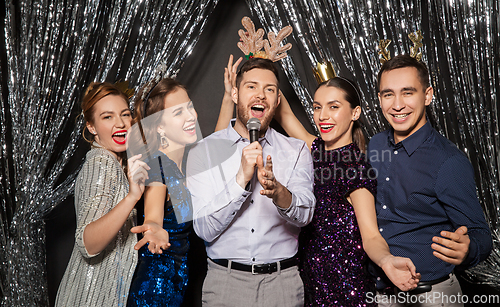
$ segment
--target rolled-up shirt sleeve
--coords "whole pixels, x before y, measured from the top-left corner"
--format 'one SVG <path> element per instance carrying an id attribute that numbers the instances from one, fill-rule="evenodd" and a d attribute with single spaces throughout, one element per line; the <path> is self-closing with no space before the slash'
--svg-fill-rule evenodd
<path id="1" fill-rule="evenodd" d="M 311 155 L 304 142 L 299 152 L 298 158 L 294 166 L 290 176 L 288 182 L 282 184 L 289 190 L 292 195 L 292 199 L 290 207 L 286 209 L 277 208 L 280 215 L 295 226 L 302 227 L 310 223 L 313 217 L 316 199 L 313 193 L 313 184 L 314 180 L 313 163 Z"/>
<path id="2" fill-rule="evenodd" d="M 75 236 L 76 244 L 83 257 L 88 258 L 94 257 L 100 254 L 90 254 L 86 249 L 83 236 L 87 225 L 103 216 L 107 213 L 116 205 L 113 200 L 116 192 L 116 186 L 118 174 L 114 170 L 116 169 L 115 162 L 111 156 L 105 155 L 98 155 L 85 162 L 77 179 L 75 190 L 75 206 L 77 218 L 77 226 Z"/>

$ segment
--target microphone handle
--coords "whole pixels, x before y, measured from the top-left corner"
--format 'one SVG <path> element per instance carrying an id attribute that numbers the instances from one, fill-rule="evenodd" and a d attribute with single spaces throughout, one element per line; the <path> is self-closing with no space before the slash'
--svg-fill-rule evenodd
<path id="1" fill-rule="evenodd" d="M 250 143 L 252 143 L 259 140 L 258 139 L 259 130 L 255 129 L 251 129 L 250 131 L 249 129 L 249 133 Z"/>

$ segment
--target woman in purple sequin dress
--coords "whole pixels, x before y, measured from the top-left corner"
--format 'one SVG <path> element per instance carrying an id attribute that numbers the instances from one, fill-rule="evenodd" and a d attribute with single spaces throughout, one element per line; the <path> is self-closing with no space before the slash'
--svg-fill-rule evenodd
<path id="1" fill-rule="evenodd" d="M 366 270 L 368 257 L 383 269 L 394 284 L 404 291 L 414 289 L 419 279 L 419 275 L 410 259 L 393 256 L 378 229 L 376 217 L 374 197 L 376 190 L 376 174 L 371 168 L 364 155 L 365 139 L 357 121 L 361 113 L 359 94 L 354 84 L 347 79 L 336 77 L 320 84 L 314 96 L 314 120 L 321 134 L 321 139 L 309 134 L 295 117 L 284 97 L 275 117 L 290 136 L 299 138 L 307 142 L 313 156 L 315 179 L 314 191 L 317 201 L 313 221 L 303 228 L 299 238 L 300 246 L 300 270 L 304 282 L 306 306 L 376 306 L 374 282 Z"/>

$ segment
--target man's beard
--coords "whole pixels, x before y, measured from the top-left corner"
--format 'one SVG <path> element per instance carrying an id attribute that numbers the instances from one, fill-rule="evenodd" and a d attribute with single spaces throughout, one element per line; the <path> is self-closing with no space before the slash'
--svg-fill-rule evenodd
<path id="1" fill-rule="evenodd" d="M 266 113 L 264 117 L 258 119 L 261 121 L 261 126 L 260 131 L 266 131 L 268 127 L 274 116 L 275 110 L 277 108 L 272 108 L 266 103 L 265 102 L 266 108 Z M 242 123 L 245 127 L 250 118 L 249 115 L 249 110 L 247 107 L 243 107 L 242 104 L 238 103 L 236 109 L 237 117 Z"/>

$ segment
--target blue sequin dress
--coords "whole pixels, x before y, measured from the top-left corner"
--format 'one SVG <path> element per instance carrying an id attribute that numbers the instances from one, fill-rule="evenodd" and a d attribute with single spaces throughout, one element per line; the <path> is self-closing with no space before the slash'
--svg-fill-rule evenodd
<path id="1" fill-rule="evenodd" d="M 304 282 L 305 294 L 305 306 L 376 306 L 376 304 L 366 304 L 366 293 L 374 290 L 374 281 L 370 279 L 366 266 L 367 256 L 362 246 L 361 236 L 353 207 L 345 197 L 358 188 L 367 188 L 374 196 L 376 192 L 376 180 L 369 163 L 365 160 L 365 156 L 354 143 L 334 150 L 326 150 L 324 141 L 318 137 L 313 143 L 311 148 L 315 174 L 314 193 L 317 200 L 313 219 L 310 224 L 303 228 L 299 238 L 300 260 L 300 273 Z"/>
<path id="2" fill-rule="evenodd" d="M 181 306 L 188 281 L 187 253 L 189 248 L 188 236 L 192 228 L 192 217 L 191 196 L 184 184 L 185 177 L 174 162 L 161 152 L 156 152 L 147 163 L 151 169 L 148 173 L 149 177 L 148 182 L 161 182 L 167 185 L 170 199 L 165 201 L 163 228 L 168 231 L 171 246 L 161 254 L 152 254 L 144 245 L 139 251 L 139 260 L 129 294 L 127 307 L 140 306 Z M 177 214 L 180 220 L 185 222 L 178 223 Z"/>

